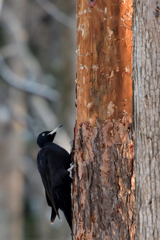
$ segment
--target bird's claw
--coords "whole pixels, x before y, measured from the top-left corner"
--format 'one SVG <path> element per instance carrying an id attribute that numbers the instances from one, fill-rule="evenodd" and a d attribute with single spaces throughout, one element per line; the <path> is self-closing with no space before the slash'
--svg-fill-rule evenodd
<path id="1" fill-rule="evenodd" d="M 71 167 L 66 170 L 70 173 L 69 174 L 70 178 L 73 179 L 72 173 L 72 169 L 77 166 L 73 163 L 71 163 L 70 166 Z"/>

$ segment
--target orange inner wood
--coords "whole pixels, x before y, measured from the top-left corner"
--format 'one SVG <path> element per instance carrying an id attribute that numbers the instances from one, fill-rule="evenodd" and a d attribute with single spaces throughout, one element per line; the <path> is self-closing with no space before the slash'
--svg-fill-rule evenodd
<path id="1" fill-rule="evenodd" d="M 88 8 L 87 4 L 87 0 L 80 4 L 81 0 L 77 0 L 77 123 L 88 122 L 93 126 L 95 123 L 95 118 L 98 117 L 101 121 L 105 121 L 107 119 L 115 120 L 120 119 L 125 115 L 132 116 L 132 38 L 132 31 L 131 27 L 132 21 L 132 0 L 125 1 L 121 0 L 110 1 L 98 0 L 93 8 Z"/>

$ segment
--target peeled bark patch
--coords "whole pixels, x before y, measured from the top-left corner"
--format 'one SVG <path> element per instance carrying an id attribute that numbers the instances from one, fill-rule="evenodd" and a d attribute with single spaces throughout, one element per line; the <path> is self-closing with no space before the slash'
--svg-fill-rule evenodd
<path id="1" fill-rule="evenodd" d="M 79 125 L 82 122 L 88 122 L 93 126 L 97 117 L 103 121 L 107 119 L 107 118 L 114 119 L 122 118 L 124 112 L 131 116 L 132 112 L 132 81 L 131 77 L 132 71 L 132 33 L 131 29 L 132 17 L 132 0 L 122 1 L 105 0 L 97 1 L 88 1 L 96 4 L 90 9 L 87 4 L 87 0 L 77 0 L 77 111 L 77 121 Z"/>
<path id="2" fill-rule="evenodd" d="M 133 151 L 132 128 L 131 117 L 124 117 L 120 120 L 118 120 L 113 123 L 109 120 L 103 123 L 98 120 L 97 119 L 95 127 L 90 127 L 88 123 L 83 123 L 77 126 L 78 131 L 76 132 L 75 147 L 76 150 L 74 160 L 77 166 L 75 170 L 75 176 L 73 190 L 73 221 L 78 225 L 78 229 L 74 224 L 73 231 L 74 235 L 73 239 L 124 239 L 134 239 L 135 223 L 135 218 L 134 195 L 135 189 L 134 172 Z"/>

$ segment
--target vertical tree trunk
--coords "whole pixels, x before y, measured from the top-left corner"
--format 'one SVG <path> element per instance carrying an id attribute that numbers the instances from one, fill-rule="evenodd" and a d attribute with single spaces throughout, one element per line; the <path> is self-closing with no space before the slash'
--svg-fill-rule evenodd
<path id="1" fill-rule="evenodd" d="M 25 98 L 24 93 L 9 87 L 6 99 L 6 104 L 10 111 L 11 118 L 6 123 L 0 131 L 1 139 L 0 143 L 1 153 L 1 161 L 3 168 L 1 175 L 1 187 L 3 190 L 3 194 L 1 198 L 1 205 L 3 209 L 3 215 L 0 219 L 2 228 L 0 235 L 0 239 L 15 240 L 22 240 L 24 236 L 23 230 L 24 226 L 23 224 L 24 218 L 23 214 L 24 206 L 24 176 L 22 171 L 23 167 L 25 151 L 25 145 L 24 136 L 26 128 L 25 123 L 26 109 Z M 8 61 L 11 68 L 14 71 L 19 75 L 23 77 L 25 73 L 24 67 L 22 61 L 19 60 L 18 56 L 15 56 L 13 61 L 12 57 L 10 61 Z M 6 28 L 6 38 L 8 44 L 15 44 L 16 46 L 20 46 L 18 41 L 20 38 L 20 32 L 17 31 L 17 36 L 13 36 L 12 30 Z M 11 9 L 19 8 L 20 20 L 23 22 L 25 8 L 24 5 L 25 5 L 24 1 L 17 0 L 13 0 L 8 3 L 13 4 Z M 4 14 L 9 14 L 6 7 L 2 11 L 2 20 Z"/>
<path id="2" fill-rule="evenodd" d="M 23 94 L 14 89 L 10 89 L 8 93 L 8 99 L 7 103 L 9 107 L 12 111 L 12 113 L 15 118 L 16 119 L 12 118 L 6 122 L 3 126 L 0 131 L 1 141 L 0 140 L 1 156 L 1 163 L 3 167 L 3 171 L 1 173 L 1 191 L 2 191 L 0 200 L 1 210 L 1 217 L 0 215 L 1 226 L 0 239 L 15 240 L 23 240 L 23 205 L 24 177 L 22 172 L 23 160 L 25 148 L 23 138 L 24 140 L 24 136 L 25 126 L 23 126 L 19 123 L 17 121 L 18 118 L 23 118 L 25 111 L 25 106 L 23 100 Z"/>
<path id="3" fill-rule="evenodd" d="M 9 240 L 21 240 L 23 237 L 23 224 L 24 218 L 23 214 L 24 206 L 24 176 L 22 171 L 23 161 L 25 149 L 24 137 L 25 129 L 25 125 L 22 125 L 16 121 L 19 118 L 21 117 L 25 119 L 25 104 L 24 97 L 23 93 L 19 92 L 14 89 L 10 89 L 9 94 L 9 98 L 8 105 L 12 111 L 13 117 L 14 115 L 16 119 L 11 119 L 9 133 L 5 135 L 4 140 L 5 138 L 7 148 L 5 148 L 5 158 L 6 170 L 4 179 L 5 187 L 7 192 L 6 197 L 7 208 L 8 214 L 8 228 Z M 14 69 L 15 64 L 12 64 L 12 66 Z"/>
<path id="4" fill-rule="evenodd" d="M 132 1 L 104 1 L 77 0 L 77 120 L 75 128 L 75 151 L 74 160 L 76 164 L 74 184 L 73 185 L 73 239 L 101 239 L 105 240 L 112 239 L 135 239 L 135 196 L 134 198 L 135 186 L 133 152 L 132 125 L 132 82 L 131 78 L 132 70 L 132 33 L 131 29 L 132 15 Z M 93 5 L 93 8 L 87 7 Z"/>
<path id="5" fill-rule="evenodd" d="M 159 66 L 160 46 L 160 20 L 159 13 L 154 11 L 154 4 L 150 1 L 141 0 L 143 1 L 135 1 L 134 8 L 133 35 L 134 50 L 133 53 L 133 65 L 134 73 L 133 71 L 134 89 L 134 110 L 135 140 L 135 159 L 136 163 L 135 167 L 136 175 L 136 219 L 137 239 L 160 239 L 160 163 L 160 149 L 159 138 L 160 126 L 159 121 L 160 89 L 159 80 L 160 70 Z"/>

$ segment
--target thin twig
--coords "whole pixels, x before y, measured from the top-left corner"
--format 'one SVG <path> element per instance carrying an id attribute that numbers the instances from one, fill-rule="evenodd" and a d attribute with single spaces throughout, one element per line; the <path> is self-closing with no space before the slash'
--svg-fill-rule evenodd
<path id="1" fill-rule="evenodd" d="M 35 0 L 36 3 L 42 8 L 51 16 L 57 21 L 69 28 L 73 29 L 74 27 L 74 20 L 61 11 L 52 3 L 48 2 L 50 1 L 44 0 L 46 1 L 42 0 Z"/>
<path id="2" fill-rule="evenodd" d="M 41 77 L 43 71 L 40 64 L 37 59 L 30 51 L 27 40 L 28 39 L 28 35 L 23 26 L 21 22 L 17 17 L 15 13 L 12 10 L 6 3 L 3 8 L 2 17 L 2 22 L 4 26 L 5 32 L 6 30 L 9 34 L 10 38 L 10 44 L 1 48 L 0 51 L 2 54 L 4 58 L 6 58 L 14 56 L 14 57 L 18 55 L 26 67 L 28 71 L 32 73 L 32 75 L 36 76 L 37 77 Z"/>
<path id="3" fill-rule="evenodd" d="M 16 16 L 6 4 L 2 15 L 3 22 L 8 30 L 13 40 L 14 44 L 10 44 L 9 50 L 5 49 L 1 49 L 1 53 L 3 52 L 5 53 L 8 52 L 6 58 L 12 56 L 13 52 L 12 50 L 15 49 L 18 55 L 20 55 L 22 60 L 25 64 L 26 65 L 27 63 L 27 69 L 37 77 L 42 74 L 42 71 L 40 66 L 38 62 L 32 57 L 31 56 L 27 50 L 26 43 L 27 34 L 23 28 L 20 21 L 16 17 Z M 40 96 L 53 102 L 57 102 L 60 98 L 60 96 L 58 92 L 45 85 L 32 81 L 29 79 L 25 79 L 20 77 L 12 71 L 8 65 L 6 63 L 5 59 L 2 54 L 0 56 L 0 75 L 4 81 L 5 81 L 12 86 L 20 90 Z"/>
<path id="4" fill-rule="evenodd" d="M 55 90 L 54 90 L 43 84 L 38 83 L 24 78 L 22 78 L 15 74 L 8 66 L 5 62 L 3 57 L 4 56 L 0 55 L 0 75 L 4 81 L 5 81 L 10 85 L 20 90 L 37 95 L 42 97 L 53 102 L 57 102 L 60 98 L 60 97 L 59 93 Z"/>
<path id="5" fill-rule="evenodd" d="M 3 0 L 0 0 L 0 15 L 1 13 L 3 4 Z"/>

